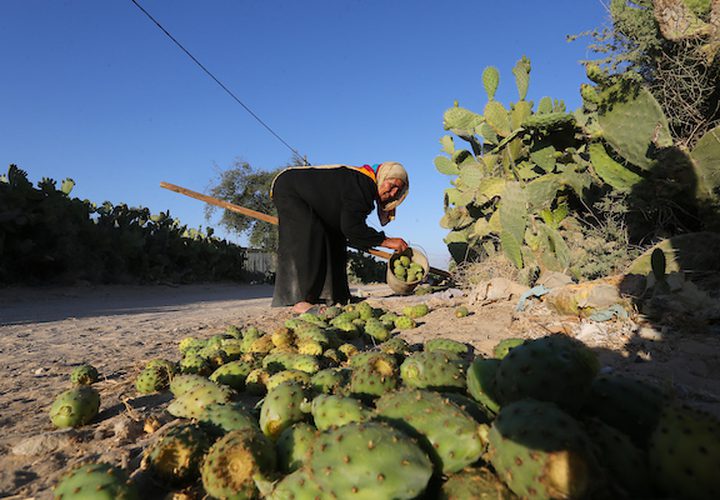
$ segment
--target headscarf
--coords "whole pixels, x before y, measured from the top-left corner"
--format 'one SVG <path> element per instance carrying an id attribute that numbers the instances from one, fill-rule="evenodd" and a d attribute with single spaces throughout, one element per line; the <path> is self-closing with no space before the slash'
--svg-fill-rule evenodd
<path id="1" fill-rule="evenodd" d="M 403 181 L 403 188 L 394 199 L 384 204 L 378 201 L 377 211 L 379 220 L 382 226 L 384 226 L 395 218 L 396 207 L 400 205 L 407 195 L 409 190 L 409 180 L 407 172 L 403 166 L 397 162 L 384 162 L 378 166 L 376 174 L 377 178 L 377 185 L 381 186 L 384 181 L 392 179 L 399 179 Z"/>

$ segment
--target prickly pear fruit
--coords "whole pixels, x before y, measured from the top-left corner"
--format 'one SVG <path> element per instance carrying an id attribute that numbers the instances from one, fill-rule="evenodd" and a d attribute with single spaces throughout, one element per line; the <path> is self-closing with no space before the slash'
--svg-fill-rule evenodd
<path id="1" fill-rule="evenodd" d="M 89 386 L 79 386 L 61 393 L 55 400 L 50 410 L 50 417 L 53 424 L 58 428 L 73 427 L 81 426 L 89 422 L 97 415 L 100 404 L 100 397 L 98 391 Z"/>
<path id="2" fill-rule="evenodd" d="M 156 477 L 169 484 L 183 484 L 193 480 L 199 476 L 199 469 L 203 459 L 211 444 L 210 439 L 197 424 L 179 424 L 170 428 L 146 450 L 143 459 L 143 466 L 147 469 Z"/>
<path id="3" fill-rule="evenodd" d="M 93 365 L 87 364 L 82 365 L 74 368 L 71 373 L 71 382 L 76 385 L 90 385 L 98 381 L 99 377 L 99 374 L 97 370 Z"/>
<path id="4" fill-rule="evenodd" d="M 213 385 L 212 382 L 202 376 L 190 374 L 181 374 L 172 378 L 170 385 L 170 391 L 175 397 L 179 397 L 193 389 L 197 386 L 203 385 Z"/>
<path id="5" fill-rule="evenodd" d="M 332 427 L 344 425 L 353 422 L 361 422 L 367 420 L 370 415 L 370 410 L 364 406 L 361 402 L 353 398 L 334 395 L 320 395 L 312 400 L 311 410 L 315 425 L 319 431 L 323 431 Z"/>
<path id="6" fill-rule="evenodd" d="M 352 371 L 349 388 L 352 395 L 363 399 L 368 398 L 373 398 L 381 395 L 396 388 L 398 384 L 398 372 L 397 365 L 394 359 L 387 354 L 375 353 L 375 355 L 368 357 L 367 361 L 356 365 Z"/>
<path id="7" fill-rule="evenodd" d="M 267 391 L 267 382 L 270 376 L 269 372 L 262 368 L 257 368 L 249 373 L 246 379 L 246 392 L 253 395 L 264 395 Z"/>
<path id="8" fill-rule="evenodd" d="M 54 498 L 59 499 L 126 500 L 137 500 L 139 496 L 135 486 L 130 483 L 125 472 L 107 463 L 92 463 L 75 467 L 63 474 L 60 480 L 53 490 Z"/>
<path id="9" fill-rule="evenodd" d="M 455 353 L 461 355 L 465 355 L 470 351 L 466 344 L 451 339 L 437 338 L 436 339 L 432 339 L 425 343 L 424 348 L 425 352 L 442 351 Z"/>
<path id="10" fill-rule="evenodd" d="M 350 372 L 348 369 L 340 368 L 329 368 L 320 371 L 313 375 L 310 382 L 310 386 L 315 392 L 328 394 L 329 393 L 333 393 L 348 383 Z"/>
<path id="11" fill-rule="evenodd" d="M 307 464 L 309 474 L 323 491 L 331 492 L 338 498 L 351 498 L 361 500 L 375 500 L 379 498 L 408 499 L 416 498 L 424 491 L 432 473 L 432 463 L 425 454 L 410 438 L 388 425 L 378 422 L 352 423 L 321 434 L 313 445 Z"/>
<path id="12" fill-rule="evenodd" d="M 167 371 L 163 368 L 155 365 L 154 367 L 146 368 L 140 373 L 136 379 L 135 385 L 139 394 L 149 394 L 161 391 L 167 389 L 169 385 L 169 379 Z"/>
<path id="13" fill-rule="evenodd" d="M 426 304 L 422 303 L 411 306 L 404 307 L 402 311 L 404 316 L 411 317 L 409 318 L 415 319 L 419 318 L 428 314 L 429 312 L 429 308 Z"/>
<path id="14" fill-rule="evenodd" d="M 366 334 L 372 337 L 376 340 L 380 342 L 384 342 L 390 338 L 390 332 L 380 320 L 375 318 L 371 318 L 366 321 L 364 326 L 364 330 Z"/>
<path id="15" fill-rule="evenodd" d="M 223 365 L 218 368 L 210 375 L 209 379 L 214 382 L 228 386 L 238 391 L 242 391 L 245 386 L 245 381 L 249 373 L 256 368 L 256 365 L 242 360 L 236 360 Z"/>
<path id="16" fill-rule="evenodd" d="M 466 375 L 467 391 L 471 396 L 494 414 L 498 413 L 500 406 L 495 393 L 495 378 L 497 370 L 500 364 L 500 360 L 481 358 L 477 357 L 468 368 Z"/>
<path id="17" fill-rule="evenodd" d="M 378 346 L 383 353 L 393 355 L 397 359 L 402 360 L 409 351 L 410 347 L 408 343 L 403 339 L 399 337 L 394 337 Z"/>
<path id="18" fill-rule="evenodd" d="M 309 387 L 311 384 L 311 375 L 305 372 L 298 370 L 284 370 L 271 375 L 268 379 L 266 385 L 267 390 L 270 391 L 282 383 L 290 381 L 295 382 L 305 387 Z"/>
<path id="19" fill-rule="evenodd" d="M 225 498 L 244 499 L 256 498 L 260 496 L 255 482 L 268 477 L 275 467 L 276 463 L 275 449 L 263 434 L 254 429 L 244 429 L 230 432 L 212 446 L 204 460 L 201 470 L 202 482 L 207 494 L 215 498 Z"/>
<path id="20" fill-rule="evenodd" d="M 586 496 L 597 479 L 598 467 L 593 455 L 590 441 L 579 422 L 561 410 L 553 403 L 526 399 L 509 404 L 503 407 L 487 433 L 488 447 L 488 457 L 498 475 L 517 496 L 524 498 L 582 498 Z"/>
<path id="21" fill-rule="evenodd" d="M 316 438 L 317 433 L 317 429 L 310 424 L 304 422 L 300 422 L 292 425 L 284 430 L 279 436 L 276 443 L 277 456 L 279 469 L 285 473 L 290 473 L 301 468 L 305 462 L 306 456 Z"/>
<path id="22" fill-rule="evenodd" d="M 531 340 L 511 350 L 506 357 L 502 359 L 496 373 L 495 382 L 496 394 L 502 404 L 508 403 L 526 398 L 555 402 L 560 406 L 571 411 L 578 409 L 597 372 L 598 366 L 594 353 L 581 343 L 563 335 L 555 335 Z"/>
<path id="23" fill-rule="evenodd" d="M 489 500 L 509 500 L 514 497 L 504 484 L 489 470 L 485 468 L 469 468 L 450 476 L 442 486 L 439 496 L 439 500 L 455 500 L 466 499 Z"/>
<path id="24" fill-rule="evenodd" d="M 399 330 L 408 330 L 416 327 L 417 325 L 415 321 L 411 318 L 406 316 L 398 316 L 395 321 L 395 327 Z"/>
<path id="25" fill-rule="evenodd" d="M 400 367 L 400 371 L 403 382 L 409 387 L 425 389 L 452 391 L 465 390 L 466 385 L 465 362 L 456 358 L 454 354 L 441 351 L 434 352 L 420 352 L 407 357 Z"/>
<path id="26" fill-rule="evenodd" d="M 155 358 L 146 363 L 145 369 L 155 368 L 158 367 L 162 369 L 167 373 L 168 379 L 171 379 L 177 372 L 177 367 L 175 363 L 166 359 L 162 358 Z"/>
<path id="27" fill-rule="evenodd" d="M 658 486 L 665 495 L 673 497 L 693 499 L 715 498 L 720 491 L 717 465 L 720 459 L 720 422 L 717 418 L 686 406 L 667 405 L 663 412 L 650 440 L 649 458 L 654 478 Z"/>
<path id="28" fill-rule="evenodd" d="M 206 406 L 217 403 L 224 403 L 229 402 L 236 397 L 237 393 L 228 387 L 215 384 L 211 382 L 209 384 L 196 386 L 174 400 L 168 405 L 167 410 L 171 415 L 182 418 L 199 418 L 205 410 Z"/>
<path id="29" fill-rule="evenodd" d="M 500 341 L 493 349 L 493 354 L 496 359 L 501 360 L 513 349 L 525 343 L 525 339 L 517 338 L 508 338 Z"/>
<path id="30" fill-rule="evenodd" d="M 420 443 L 438 468 L 444 473 L 456 472 L 478 460 L 484 448 L 478 433 L 478 424 L 471 416 L 449 400 L 436 392 L 407 389 L 402 389 L 384 395 L 376 402 L 377 415 L 412 436 L 420 438 Z"/>
<path id="31" fill-rule="evenodd" d="M 262 405 L 260 415 L 260 427 L 263 433 L 272 439 L 276 439 L 281 432 L 286 428 L 297 422 L 304 420 L 306 416 L 302 409 L 306 400 L 304 389 L 301 385 L 294 382 L 284 382 L 267 393 Z"/>
<path id="32" fill-rule="evenodd" d="M 465 306 L 460 306 L 455 309 L 454 313 L 455 317 L 460 318 L 466 317 L 469 315 L 469 311 L 467 307 Z"/>
<path id="33" fill-rule="evenodd" d="M 241 403 L 214 403 L 206 406 L 203 412 L 199 415 L 198 420 L 204 429 L 212 436 L 221 436 L 231 431 L 249 428 L 258 428 L 257 420 L 250 413 Z"/>

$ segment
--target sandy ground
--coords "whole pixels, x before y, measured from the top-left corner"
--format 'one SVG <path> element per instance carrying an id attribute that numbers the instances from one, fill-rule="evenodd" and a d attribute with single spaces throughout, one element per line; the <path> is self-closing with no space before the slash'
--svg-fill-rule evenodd
<path id="1" fill-rule="evenodd" d="M 0 497 L 23 498 L 52 498 L 50 489 L 66 466 L 88 460 L 106 460 L 134 471 L 149 437 L 142 429 L 147 417 L 156 416 L 164 424 L 163 409 L 170 397 L 166 395 L 138 396 L 134 389 L 134 378 L 146 361 L 157 356 L 178 360 L 177 342 L 187 336 L 205 338 L 223 331 L 228 325 L 255 326 L 270 332 L 292 315 L 287 308 L 270 309 L 271 286 L 223 285 L 77 287 L 73 288 L 20 288 L 0 289 L 0 421 Z M 399 312 L 408 303 L 426 300 L 432 309 L 417 328 L 401 334 L 412 343 L 439 337 L 451 338 L 471 344 L 478 354 L 488 354 L 500 339 L 513 336 L 535 338 L 551 333 L 564 333 L 582 340 L 598 353 L 604 372 L 630 373 L 674 388 L 679 396 L 720 416 L 720 337 L 708 331 L 684 331 L 626 320 L 598 323 L 554 315 L 539 301 L 520 314 L 515 311 L 515 301 L 470 304 L 460 292 L 406 297 L 393 297 L 385 285 L 364 287 L 355 293 L 366 296 L 375 305 Z M 104 376 L 96 386 L 101 394 L 101 413 L 93 423 L 78 429 L 54 431 L 47 414 L 55 396 L 69 387 L 69 374 L 74 366 L 91 362 Z M 465 318 L 455 318 L 453 312 L 457 304 L 468 304 L 472 314 Z"/>

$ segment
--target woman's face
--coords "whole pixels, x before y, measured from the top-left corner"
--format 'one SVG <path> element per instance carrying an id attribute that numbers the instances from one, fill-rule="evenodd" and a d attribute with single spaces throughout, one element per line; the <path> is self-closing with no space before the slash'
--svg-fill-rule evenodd
<path id="1" fill-rule="evenodd" d="M 387 203 L 396 199 L 403 189 L 404 187 L 404 182 L 400 179 L 389 179 L 382 182 L 378 187 L 378 193 L 380 201 L 384 203 Z"/>

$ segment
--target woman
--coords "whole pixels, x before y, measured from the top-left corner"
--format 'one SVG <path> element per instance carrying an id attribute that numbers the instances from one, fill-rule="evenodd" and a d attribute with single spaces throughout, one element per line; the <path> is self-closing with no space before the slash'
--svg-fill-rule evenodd
<path id="1" fill-rule="evenodd" d="M 295 313 L 307 312 L 316 303 L 347 303 L 350 299 L 346 268 L 347 264 L 347 244 L 359 249 L 381 246 L 397 251 L 404 251 L 408 245 L 403 239 L 390 237 L 368 226 L 365 221 L 377 203 L 378 218 L 383 226 L 394 218 L 396 208 L 408 195 L 409 183 L 407 173 L 400 163 L 388 162 L 372 167 L 366 165 L 359 167 L 336 165 L 293 167 L 283 170 L 273 181 L 271 196 L 277 208 L 279 220 L 279 241 L 277 271 L 272 306 L 292 306 Z"/>

